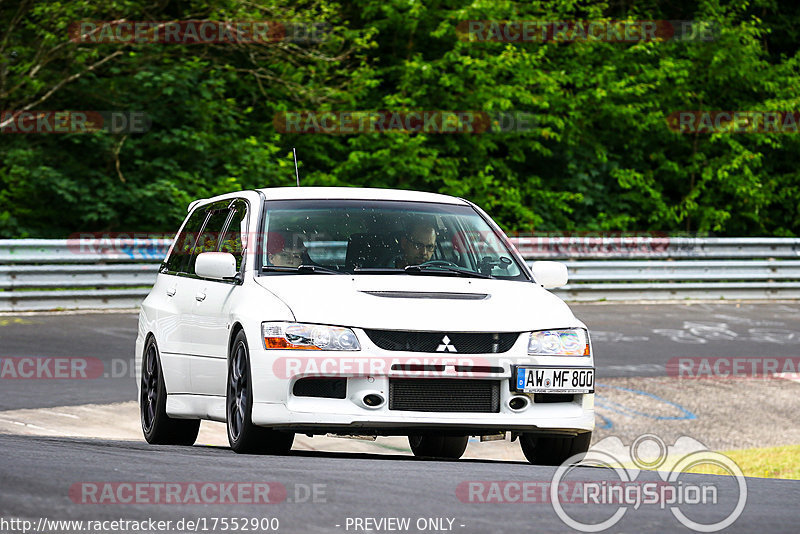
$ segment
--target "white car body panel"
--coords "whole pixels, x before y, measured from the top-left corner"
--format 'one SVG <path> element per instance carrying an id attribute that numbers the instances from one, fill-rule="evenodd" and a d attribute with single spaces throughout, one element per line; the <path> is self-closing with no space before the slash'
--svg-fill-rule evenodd
<path id="1" fill-rule="evenodd" d="M 545 324 L 566 328 L 579 325 L 566 304 L 557 297 L 534 284 L 515 281 L 486 280 L 428 276 L 343 275 L 337 276 L 297 275 L 287 276 L 258 277 L 257 283 L 270 290 L 292 309 L 297 321 L 365 328 L 428 331 L 518 332 L 539 329 Z M 481 300 L 459 300 L 446 298 L 390 298 L 373 295 L 369 292 L 431 293 L 479 294 L 487 296 Z"/>

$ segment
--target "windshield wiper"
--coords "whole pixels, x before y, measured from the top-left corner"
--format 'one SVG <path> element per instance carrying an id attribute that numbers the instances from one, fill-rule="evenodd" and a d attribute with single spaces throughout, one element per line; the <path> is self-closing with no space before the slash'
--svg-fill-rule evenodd
<path id="1" fill-rule="evenodd" d="M 370 268 L 356 267 L 353 269 L 353 273 L 376 274 L 402 274 L 404 270 L 397 268 Z"/>
<path id="2" fill-rule="evenodd" d="M 357 267 L 353 269 L 353 273 L 374 274 L 430 274 L 451 275 L 471 277 L 486 279 L 494 278 L 492 276 L 456 267 L 436 265 L 411 265 L 404 268 L 365 268 Z"/>
<path id="3" fill-rule="evenodd" d="M 405 267 L 404 271 L 410 274 L 423 273 L 452 273 L 463 276 L 486 279 L 492 278 L 492 276 L 469 270 L 453 266 L 443 265 L 428 265 L 422 264 L 420 265 L 410 265 Z"/>
<path id="4" fill-rule="evenodd" d="M 304 274 L 314 274 L 318 273 L 325 274 L 347 274 L 327 267 L 316 265 L 303 264 L 297 267 L 271 266 L 263 266 L 261 271 L 276 272 L 294 272 Z"/>

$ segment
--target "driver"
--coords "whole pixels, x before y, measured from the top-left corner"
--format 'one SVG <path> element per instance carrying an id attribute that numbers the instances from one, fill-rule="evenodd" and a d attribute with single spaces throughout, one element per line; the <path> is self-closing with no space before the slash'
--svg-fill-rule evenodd
<path id="1" fill-rule="evenodd" d="M 307 258 L 307 251 L 303 239 L 297 234 L 286 232 L 269 232 L 267 239 L 267 256 L 269 263 L 274 266 L 285 267 L 298 267 L 303 264 L 308 263 Z"/>
<path id="2" fill-rule="evenodd" d="M 409 230 L 406 235 L 402 236 L 399 241 L 400 250 L 400 254 L 394 258 L 394 267 L 399 268 L 404 268 L 410 265 L 418 265 L 426 262 L 430 260 L 435 252 L 437 239 L 437 234 L 433 226 L 424 222 L 416 222 Z"/>

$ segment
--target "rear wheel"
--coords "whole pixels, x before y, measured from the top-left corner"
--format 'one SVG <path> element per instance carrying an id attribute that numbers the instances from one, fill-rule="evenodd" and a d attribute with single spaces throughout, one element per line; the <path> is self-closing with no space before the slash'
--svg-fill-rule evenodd
<path id="1" fill-rule="evenodd" d="M 231 351 L 228 368 L 228 380 L 226 400 L 227 427 L 229 443 L 232 450 L 238 453 L 257 454 L 286 454 L 291 448 L 294 438 L 294 434 L 257 426 L 252 423 L 252 411 L 253 401 L 252 384 L 249 355 L 249 351 L 244 332 L 240 331 L 235 338 Z"/>
<path id="2" fill-rule="evenodd" d="M 520 442 L 523 453 L 530 463 L 541 465 L 559 465 L 574 455 L 579 454 L 581 460 L 588 450 L 591 442 L 592 432 L 588 432 L 573 436 L 538 436 L 534 434 L 524 434 L 520 436 Z"/>
<path id="3" fill-rule="evenodd" d="M 178 419 L 170 418 L 166 412 L 166 406 L 167 394 L 158 349 L 154 338 L 150 337 L 145 345 L 142 362 L 140 394 L 140 416 L 144 437 L 149 444 L 192 445 L 196 440 L 200 425 L 200 420 Z"/>
<path id="4" fill-rule="evenodd" d="M 457 459 L 461 457 L 465 451 L 469 436 L 417 435 L 409 436 L 409 444 L 414 455 L 420 457 L 432 457 L 453 459 Z"/>

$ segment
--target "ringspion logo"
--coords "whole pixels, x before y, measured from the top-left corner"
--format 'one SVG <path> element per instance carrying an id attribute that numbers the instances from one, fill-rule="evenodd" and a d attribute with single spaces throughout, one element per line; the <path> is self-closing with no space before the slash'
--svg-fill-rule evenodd
<path id="1" fill-rule="evenodd" d="M 649 505 L 656 505 L 663 510 L 668 509 L 674 518 L 685 527 L 698 532 L 716 532 L 731 526 L 743 512 L 747 499 L 747 481 L 740 467 L 728 456 L 711 450 L 700 442 L 687 436 L 679 437 L 671 447 L 654 434 L 639 435 L 627 448 L 617 436 L 608 437 L 595 444 L 585 455 L 576 455 L 564 461 L 556 470 L 549 488 L 550 503 L 558 516 L 567 526 L 581 532 L 600 532 L 616 526 L 628 512 Z M 703 466 L 710 466 L 722 470 L 732 476 L 719 478 L 712 483 L 689 476 L 682 478 L 688 471 Z M 610 470 L 620 481 L 585 481 L 585 466 L 601 467 Z M 581 477 L 580 498 L 584 506 L 576 507 L 574 498 L 565 500 L 560 490 L 565 484 L 575 486 L 569 477 Z M 589 520 L 581 515 L 586 509 L 586 505 L 604 505 L 614 512 L 607 518 L 599 522 L 594 517 Z M 655 471 L 660 480 L 638 480 L 642 470 Z M 695 512 L 701 505 L 705 513 L 699 518 Z"/>

